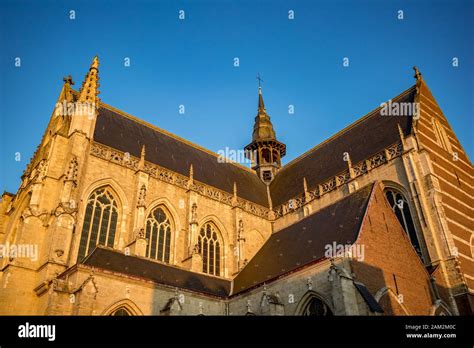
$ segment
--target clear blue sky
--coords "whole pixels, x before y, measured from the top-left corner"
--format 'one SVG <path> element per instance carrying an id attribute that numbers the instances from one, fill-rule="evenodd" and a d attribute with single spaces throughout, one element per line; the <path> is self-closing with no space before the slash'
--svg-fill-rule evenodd
<path id="1" fill-rule="evenodd" d="M 0 105 L 1 127 L 0 190 L 16 192 L 20 182 L 20 177 L 42 136 L 61 88 L 63 75 L 72 74 L 78 89 L 95 53 L 100 56 L 100 97 L 105 102 L 216 152 L 227 147 L 241 150 L 250 140 L 257 103 L 257 71 L 262 75 L 265 102 L 280 141 L 287 144 L 286 163 L 409 87 L 414 83 L 412 65 L 418 65 L 424 77 L 471 159 L 474 153 L 473 94 L 473 1 L 225 1 L 220 0 L 164 1 L 2 1 L 0 11 L 1 23 Z M 344 57 L 350 58 L 350 66 L 344 69 L 341 62 Z M 14 57 L 21 57 L 21 69 L 14 66 Z M 452 68 L 452 57 L 459 57 L 459 67 Z M 295 10 L 295 20 L 288 20 L 288 10 Z M 404 10 L 404 20 L 397 20 L 397 10 Z M 180 116 L 178 109 L 179 104 L 185 105 L 186 113 Z M 178 20 L 178 12 L 185 10 L 185 21 Z M 131 58 L 131 67 L 124 67 L 124 57 Z M 288 104 L 295 105 L 295 114 L 288 114 Z M 234 57 L 240 58 L 240 68 L 233 67 Z M 69 10 L 75 10 L 76 20 L 69 20 Z M 21 162 L 14 161 L 16 151 L 22 154 Z"/>

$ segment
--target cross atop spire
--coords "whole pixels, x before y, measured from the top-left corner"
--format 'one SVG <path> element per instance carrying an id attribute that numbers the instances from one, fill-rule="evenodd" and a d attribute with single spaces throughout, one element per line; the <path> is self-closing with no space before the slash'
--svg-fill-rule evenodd
<path id="1" fill-rule="evenodd" d="M 259 73 L 257 73 L 256 80 L 257 78 L 258 82 L 259 89 L 261 89 L 261 82 L 264 82 Z"/>

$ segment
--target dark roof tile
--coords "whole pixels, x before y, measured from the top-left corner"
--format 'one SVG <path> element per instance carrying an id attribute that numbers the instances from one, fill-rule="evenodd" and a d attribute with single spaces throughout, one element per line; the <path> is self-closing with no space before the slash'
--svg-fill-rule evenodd
<path id="1" fill-rule="evenodd" d="M 190 165 L 193 164 L 194 179 L 232 194 L 235 181 L 237 185 L 238 196 L 245 199 L 263 206 L 268 207 L 266 185 L 260 180 L 256 174 L 235 164 L 218 162 L 217 156 L 157 129 L 132 118 L 112 110 L 103 105 L 99 110 L 99 115 L 95 128 L 94 141 L 108 146 L 136 157 L 140 157 L 141 149 L 144 144 L 146 148 L 146 160 L 188 177 Z"/>
<path id="2" fill-rule="evenodd" d="M 222 297 L 227 296 L 230 290 L 230 281 L 192 272 L 172 266 L 133 256 L 128 256 L 118 251 L 99 246 L 81 263 L 86 265 L 113 272 L 146 279 L 151 281 L 169 286 L 181 288 L 201 293 Z"/>
<path id="3" fill-rule="evenodd" d="M 397 123 L 399 123 L 405 135 L 411 132 L 412 117 L 402 116 L 382 116 L 378 110 L 348 127 L 332 138 L 322 143 L 282 168 L 271 183 L 270 188 L 272 203 L 274 208 L 303 193 L 303 178 L 306 178 L 309 189 L 313 189 L 317 185 L 347 169 L 347 162 L 343 160 L 344 151 L 349 153 L 353 165 L 364 160 L 400 140 Z M 400 103 L 413 102 L 416 88 L 412 87 L 391 101 Z"/>

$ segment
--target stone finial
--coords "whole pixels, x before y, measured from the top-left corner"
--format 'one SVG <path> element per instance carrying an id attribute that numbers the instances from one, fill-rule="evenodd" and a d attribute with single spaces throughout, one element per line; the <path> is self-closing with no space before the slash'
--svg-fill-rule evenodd
<path id="1" fill-rule="evenodd" d="M 145 160 L 146 152 L 146 148 L 145 144 L 143 144 L 141 150 L 141 158 L 144 162 Z"/>
<path id="2" fill-rule="evenodd" d="M 64 83 L 69 85 L 73 85 L 75 84 L 73 80 L 71 75 L 70 75 L 63 77 L 63 79 Z"/>
<path id="3" fill-rule="evenodd" d="M 421 80 L 422 79 L 422 75 L 418 68 L 415 65 L 413 68 L 414 72 L 415 70 L 414 79 L 415 77 L 417 81 Z"/>
<path id="4" fill-rule="evenodd" d="M 188 185 L 187 183 L 188 189 L 190 189 L 191 188 L 194 182 L 193 175 L 194 175 L 193 170 L 193 164 L 190 164 L 189 173 Z"/>
<path id="5" fill-rule="evenodd" d="M 309 202 L 310 200 L 310 194 L 309 194 L 307 182 L 306 177 L 304 177 L 303 180 L 303 184 L 304 192 L 305 202 Z"/>
<path id="6" fill-rule="evenodd" d="M 232 205 L 235 206 L 237 205 L 238 201 L 237 189 L 237 185 L 235 181 L 234 180 L 233 188 L 233 192 Z"/>
<path id="7" fill-rule="evenodd" d="M 89 103 L 98 108 L 98 100 L 99 102 L 98 94 L 100 93 L 98 89 L 99 85 L 98 81 L 99 81 L 98 71 L 99 61 L 98 56 L 95 56 L 91 65 L 88 73 L 86 74 L 85 79 L 82 85 L 79 96 L 78 101 L 82 103 Z"/>

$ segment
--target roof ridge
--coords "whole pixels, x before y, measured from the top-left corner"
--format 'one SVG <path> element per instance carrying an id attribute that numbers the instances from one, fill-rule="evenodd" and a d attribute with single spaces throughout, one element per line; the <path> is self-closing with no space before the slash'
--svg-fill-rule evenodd
<path id="1" fill-rule="evenodd" d="M 354 127 L 363 121 L 369 118 L 381 109 L 381 105 L 375 109 L 372 110 L 363 116 L 336 133 L 331 136 L 315 146 L 284 165 L 281 169 L 280 172 L 290 167 L 301 160 L 309 155 L 324 145 L 335 139 L 341 135 Z M 416 84 L 415 84 L 398 95 L 388 100 L 398 99 L 411 92 L 416 88 Z"/>

